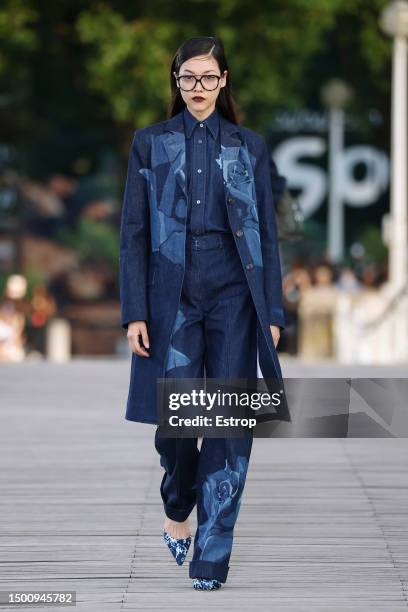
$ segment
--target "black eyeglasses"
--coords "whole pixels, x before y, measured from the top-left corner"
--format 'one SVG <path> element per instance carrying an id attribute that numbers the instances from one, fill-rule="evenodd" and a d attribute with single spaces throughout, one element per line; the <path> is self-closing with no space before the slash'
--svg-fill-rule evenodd
<path id="1" fill-rule="evenodd" d="M 219 81 L 222 77 L 222 76 L 210 74 L 202 75 L 199 77 L 192 75 L 186 75 L 176 76 L 176 73 L 173 73 L 176 79 L 180 88 L 184 91 L 189 91 L 193 90 L 199 81 L 204 89 L 209 91 L 214 90 L 218 87 Z"/>

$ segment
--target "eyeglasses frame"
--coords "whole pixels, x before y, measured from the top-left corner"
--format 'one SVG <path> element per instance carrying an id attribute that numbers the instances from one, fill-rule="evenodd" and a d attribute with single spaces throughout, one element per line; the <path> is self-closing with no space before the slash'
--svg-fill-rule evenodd
<path id="1" fill-rule="evenodd" d="M 173 74 L 178 84 L 180 89 L 183 91 L 193 91 L 195 88 L 197 84 L 198 81 L 205 91 L 214 91 L 218 88 L 220 80 L 224 77 L 225 72 L 221 75 L 217 75 L 213 74 L 209 75 L 203 74 L 205 75 L 200 75 L 199 78 L 195 75 L 186 74 L 180 75 L 177 76 L 175 72 L 173 70 Z M 201 79 L 205 76 L 216 76 L 218 80 L 217 85 L 214 89 L 209 89 L 205 88 L 201 81 Z M 179 83 L 179 79 L 186 76 L 190 76 L 194 78 L 195 79 L 195 83 L 193 87 L 192 88 L 187 90 L 182 88 L 181 87 Z"/>

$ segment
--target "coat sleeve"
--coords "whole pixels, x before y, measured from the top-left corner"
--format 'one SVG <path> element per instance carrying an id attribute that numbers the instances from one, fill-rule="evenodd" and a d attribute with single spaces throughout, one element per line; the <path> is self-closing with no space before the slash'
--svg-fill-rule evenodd
<path id="1" fill-rule="evenodd" d="M 121 326 L 126 330 L 130 322 L 137 320 L 148 320 L 147 295 L 147 268 L 149 223 L 149 209 L 146 179 L 140 170 L 145 168 L 143 157 L 145 147 L 141 130 L 136 130 L 130 149 L 121 216 L 119 260 L 121 316 Z"/>
<path id="2" fill-rule="evenodd" d="M 264 281 L 265 295 L 270 324 L 279 326 L 282 330 L 286 325 L 283 306 L 282 289 L 282 280 L 280 259 L 278 245 L 277 227 L 275 209 L 272 190 L 270 158 L 265 138 L 261 136 L 260 150 L 258 154 L 255 166 L 255 182 L 257 195 L 260 235 L 264 272 Z"/>

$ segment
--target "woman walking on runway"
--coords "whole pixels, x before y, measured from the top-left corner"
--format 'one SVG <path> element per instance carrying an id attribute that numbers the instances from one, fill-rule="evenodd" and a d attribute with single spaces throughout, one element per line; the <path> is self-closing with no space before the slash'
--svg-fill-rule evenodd
<path id="1" fill-rule="evenodd" d="M 167 120 L 136 130 L 130 153 L 120 232 L 121 324 L 128 332 L 132 361 L 126 419 L 157 425 L 157 378 L 211 378 L 257 378 L 257 352 L 264 377 L 282 377 L 276 347 L 285 321 L 282 303 L 282 285 L 275 216 L 269 167 L 269 155 L 264 138 L 252 130 L 239 125 L 231 92 L 229 72 L 222 41 L 214 37 L 196 37 L 185 42 L 176 53 L 170 71 L 172 97 Z M 184 563 L 192 538 L 188 517 L 197 504 L 197 525 L 189 574 L 195 589 L 210 590 L 220 588 L 227 578 L 235 526 L 245 483 L 253 440 L 252 433 L 239 437 L 217 438 L 203 437 L 200 451 L 197 446 L 198 438 L 174 438 L 163 436 L 158 426 L 155 431 L 155 444 L 164 472 L 160 489 L 165 515 L 163 538 L 178 564 Z"/>

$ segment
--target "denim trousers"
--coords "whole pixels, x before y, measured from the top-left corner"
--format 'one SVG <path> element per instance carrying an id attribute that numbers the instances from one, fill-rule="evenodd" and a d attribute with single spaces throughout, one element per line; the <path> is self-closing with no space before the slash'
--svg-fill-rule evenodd
<path id="1" fill-rule="evenodd" d="M 172 347 L 189 357 L 187 365 L 176 365 L 165 372 L 167 377 L 196 378 L 208 378 L 257 378 L 257 366 L 256 313 L 251 294 L 232 234 L 213 232 L 197 236 L 188 232 L 186 238 L 186 266 L 179 306 L 183 315 L 183 321 L 172 337 Z M 237 519 L 246 478 L 253 439 L 252 433 L 239 437 L 212 438 L 203 436 L 200 451 L 197 446 L 198 438 L 169 438 L 160 435 L 160 426 L 155 431 L 155 447 L 160 456 L 160 463 L 165 472 L 160 487 L 165 513 L 170 519 L 181 522 L 186 520 L 197 504 L 197 529 L 194 540 L 193 556 L 189 566 L 189 577 L 213 578 L 225 583 L 228 575 L 234 528 Z"/>

